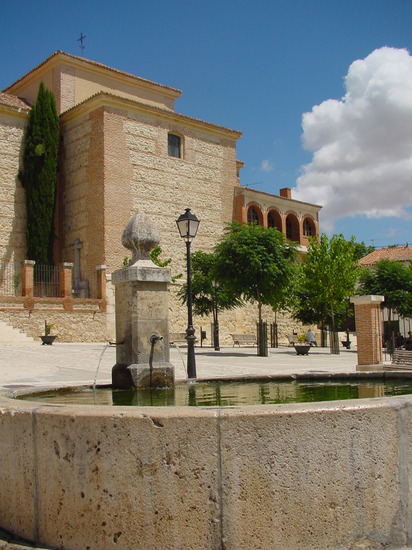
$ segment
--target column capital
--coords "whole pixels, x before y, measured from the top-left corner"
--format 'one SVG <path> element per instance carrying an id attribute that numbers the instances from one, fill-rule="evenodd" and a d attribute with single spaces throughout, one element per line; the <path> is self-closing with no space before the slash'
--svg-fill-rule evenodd
<path id="1" fill-rule="evenodd" d="M 384 302 L 385 298 L 384 296 L 378 295 L 370 295 L 360 296 L 356 295 L 358 296 L 353 296 L 350 298 L 350 302 L 356 305 L 358 305 L 371 304 Z"/>

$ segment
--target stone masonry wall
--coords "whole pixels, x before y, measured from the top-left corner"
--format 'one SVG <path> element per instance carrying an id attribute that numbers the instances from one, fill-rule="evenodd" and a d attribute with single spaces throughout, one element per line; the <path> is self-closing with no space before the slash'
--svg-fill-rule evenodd
<path id="1" fill-rule="evenodd" d="M 4 115 L 0 115 L 0 201 L 1 205 L 0 228 L 0 262 L 19 262 L 25 258 L 26 246 L 25 230 L 26 226 L 25 215 L 25 196 L 23 187 L 17 177 L 23 149 L 24 132 L 27 119 L 22 117 L 11 117 Z"/>
<path id="2" fill-rule="evenodd" d="M 130 113 L 124 123 L 124 130 L 132 168 L 131 195 L 133 212 L 140 210 L 147 214 L 155 224 L 160 234 L 160 245 L 163 252 L 162 259 L 172 258 L 172 274 L 182 273 L 184 282 L 186 271 L 186 245 L 179 236 L 175 220 L 189 206 L 201 221 L 198 235 L 192 245 L 192 251 L 199 250 L 210 251 L 222 234 L 225 224 L 233 220 L 233 198 L 234 188 L 237 184 L 236 159 L 236 141 L 177 122 L 167 124 L 162 121 L 152 119 L 147 115 L 138 117 Z M 176 298 L 176 293 L 171 291 L 169 298 L 169 319 L 171 331 L 181 331 L 186 325 L 187 311 Z M 182 158 L 168 157 L 168 131 L 180 135 L 182 140 Z"/>
<path id="3" fill-rule="evenodd" d="M 0 308 L 0 320 L 31 337 L 39 339 L 40 335 L 44 335 L 44 331 L 45 321 L 54 325 L 50 334 L 57 335 L 57 342 L 104 342 L 109 340 L 106 327 L 106 314 L 90 304 L 85 303 L 76 311 L 71 312 L 65 311 L 49 302 L 46 301 L 42 307 L 37 304 L 38 309 L 34 310 L 26 310 L 16 304 L 14 308 Z"/>
<path id="4" fill-rule="evenodd" d="M 169 296 L 169 321 L 171 333 L 184 331 L 187 325 L 187 308 L 181 304 L 175 294 L 186 277 L 186 247 L 178 233 L 175 220 L 189 206 L 201 221 L 198 234 L 192 245 L 192 252 L 199 250 L 211 251 L 222 234 L 225 224 L 233 220 L 233 203 L 234 189 L 237 184 L 236 159 L 236 141 L 176 122 L 168 124 L 147 114 L 106 109 L 104 114 L 105 188 L 104 214 L 105 234 L 105 262 L 110 272 L 121 267 L 123 260 L 129 253 L 121 244 L 121 235 L 132 214 L 140 210 L 150 217 L 159 231 L 162 250 L 162 259 L 172 258 L 172 275 L 182 273 L 183 277 L 175 285 L 171 285 Z M 232 344 L 231 333 L 256 333 L 257 306 L 249 304 L 242 308 L 222 313 L 220 317 L 221 344 Z M 278 321 L 280 343 L 287 343 L 287 335 L 298 329 L 299 325 L 287 316 L 279 315 Z M 169 131 L 182 136 L 182 158 L 168 157 L 167 136 Z M 206 330 L 210 344 L 210 318 L 201 319 L 195 316 L 194 321 L 197 331 L 202 326 Z M 108 307 L 108 333 L 114 338 L 113 308 Z M 264 308 L 264 317 L 270 324 L 276 317 L 270 308 Z M 109 283 L 107 303 L 114 302 L 113 289 Z"/>
<path id="5" fill-rule="evenodd" d="M 62 247 L 62 261 L 74 262 L 74 251 L 72 247 L 76 237 L 85 242 L 89 212 L 88 213 L 87 194 L 90 139 L 93 125 L 88 116 L 84 116 L 61 127 L 64 156 L 64 164 L 59 175 L 59 184 L 64 187 L 63 200 L 63 229 L 61 237 Z"/>

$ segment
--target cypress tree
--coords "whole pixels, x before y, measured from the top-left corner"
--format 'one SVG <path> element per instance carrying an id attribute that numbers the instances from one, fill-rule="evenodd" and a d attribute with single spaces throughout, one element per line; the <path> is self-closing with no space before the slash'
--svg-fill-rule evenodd
<path id="1" fill-rule="evenodd" d="M 54 237 L 53 222 L 56 192 L 59 137 L 59 120 L 54 95 L 41 81 L 38 93 L 37 99 L 30 112 L 29 120 L 25 135 L 25 146 L 23 156 L 23 167 L 18 176 L 25 190 L 26 198 L 26 214 L 27 224 L 26 233 L 27 255 L 28 259 L 35 260 L 37 265 L 53 264 L 53 241 Z"/>

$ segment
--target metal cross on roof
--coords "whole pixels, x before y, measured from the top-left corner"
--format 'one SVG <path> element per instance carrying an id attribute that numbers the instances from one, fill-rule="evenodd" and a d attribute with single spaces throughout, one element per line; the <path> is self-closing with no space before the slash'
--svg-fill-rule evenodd
<path id="1" fill-rule="evenodd" d="M 80 43 L 79 47 L 80 47 L 82 51 L 82 56 L 83 54 L 83 50 L 84 52 L 85 47 L 83 43 L 83 40 L 87 37 L 83 35 L 81 31 L 81 33 L 80 37 L 77 41 L 81 42 Z"/>

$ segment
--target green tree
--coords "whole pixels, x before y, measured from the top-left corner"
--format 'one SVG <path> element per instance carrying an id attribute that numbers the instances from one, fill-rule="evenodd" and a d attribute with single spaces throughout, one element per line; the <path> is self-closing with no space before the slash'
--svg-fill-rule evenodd
<path id="1" fill-rule="evenodd" d="M 31 109 L 27 128 L 25 134 L 25 146 L 23 156 L 23 167 L 18 176 L 25 190 L 27 219 L 26 235 L 27 243 L 27 256 L 38 264 L 53 264 L 53 241 L 54 237 L 53 224 L 56 191 L 59 138 L 59 120 L 53 93 L 45 88 L 41 81 L 36 102 Z"/>
<path id="2" fill-rule="evenodd" d="M 215 248 L 217 259 L 215 268 L 218 279 L 224 282 L 226 288 L 236 296 L 250 302 L 257 302 L 259 323 L 262 321 L 262 305 L 268 305 L 276 308 L 280 304 L 284 303 L 285 291 L 295 271 L 295 263 L 296 253 L 294 244 L 284 240 L 284 235 L 274 228 L 268 228 L 255 224 L 242 224 L 238 222 L 233 222 L 227 226 L 225 233 Z"/>
<path id="3" fill-rule="evenodd" d="M 356 242 L 352 242 L 355 250 L 355 256 L 358 260 L 367 255 L 371 253 L 375 250 L 375 246 L 369 246 L 365 245 L 364 241 L 359 242 L 361 243 Z"/>
<path id="4" fill-rule="evenodd" d="M 163 261 L 159 258 L 162 253 L 162 248 L 158 245 L 151 251 L 150 255 L 152 262 L 159 267 L 166 267 L 170 265 L 172 261 L 171 257 Z M 171 279 L 172 283 L 181 278 L 182 274 L 181 273 L 171 277 Z"/>
<path id="5" fill-rule="evenodd" d="M 315 320 L 317 316 L 323 321 L 330 319 L 331 333 L 331 353 L 339 354 L 339 344 L 336 337 L 337 317 L 344 314 L 349 296 L 353 295 L 359 272 L 353 238 L 347 242 L 342 235 L 333 235 L 330 239 L 323 233 L 320 240 L 310 239 L 307 255 L 301 267 L 296 292 L 298 315 L 302 320 L 305 315 L 308 319 Z"/>
<path id="6" fill-rule="evenodd" d="M 191 256 L 192 284 L 192 296 L 193 310 L 196 315 L 204 316 L 212 313 L 214 322 L 216 325 L 216 319 L 217 311 L 221 310 L 232 309 L 241 305 L 241 300 L 228 290 L 224 283 L 218 280 L 215 273 L 216 255 L 213 253 L 206 253 L 202 251 L 196 251 Z M 185 283 L 178 292 L 178 296 L 183 303 L 187 303 L 187 284 Z"/>
<path id="7" fill-rule="evenodd" d="M 363 295 L 383 295 L 385 299 L 381 306 L 389 309 L 388 318 L 390 328 L 393 312 L 405 317 L 412 317 L 412 265 L 406 266 L 400 262 L 395 260 L 382 259 L 372 266 L 363 270 L 360 277 L 359 293 Z"/>

